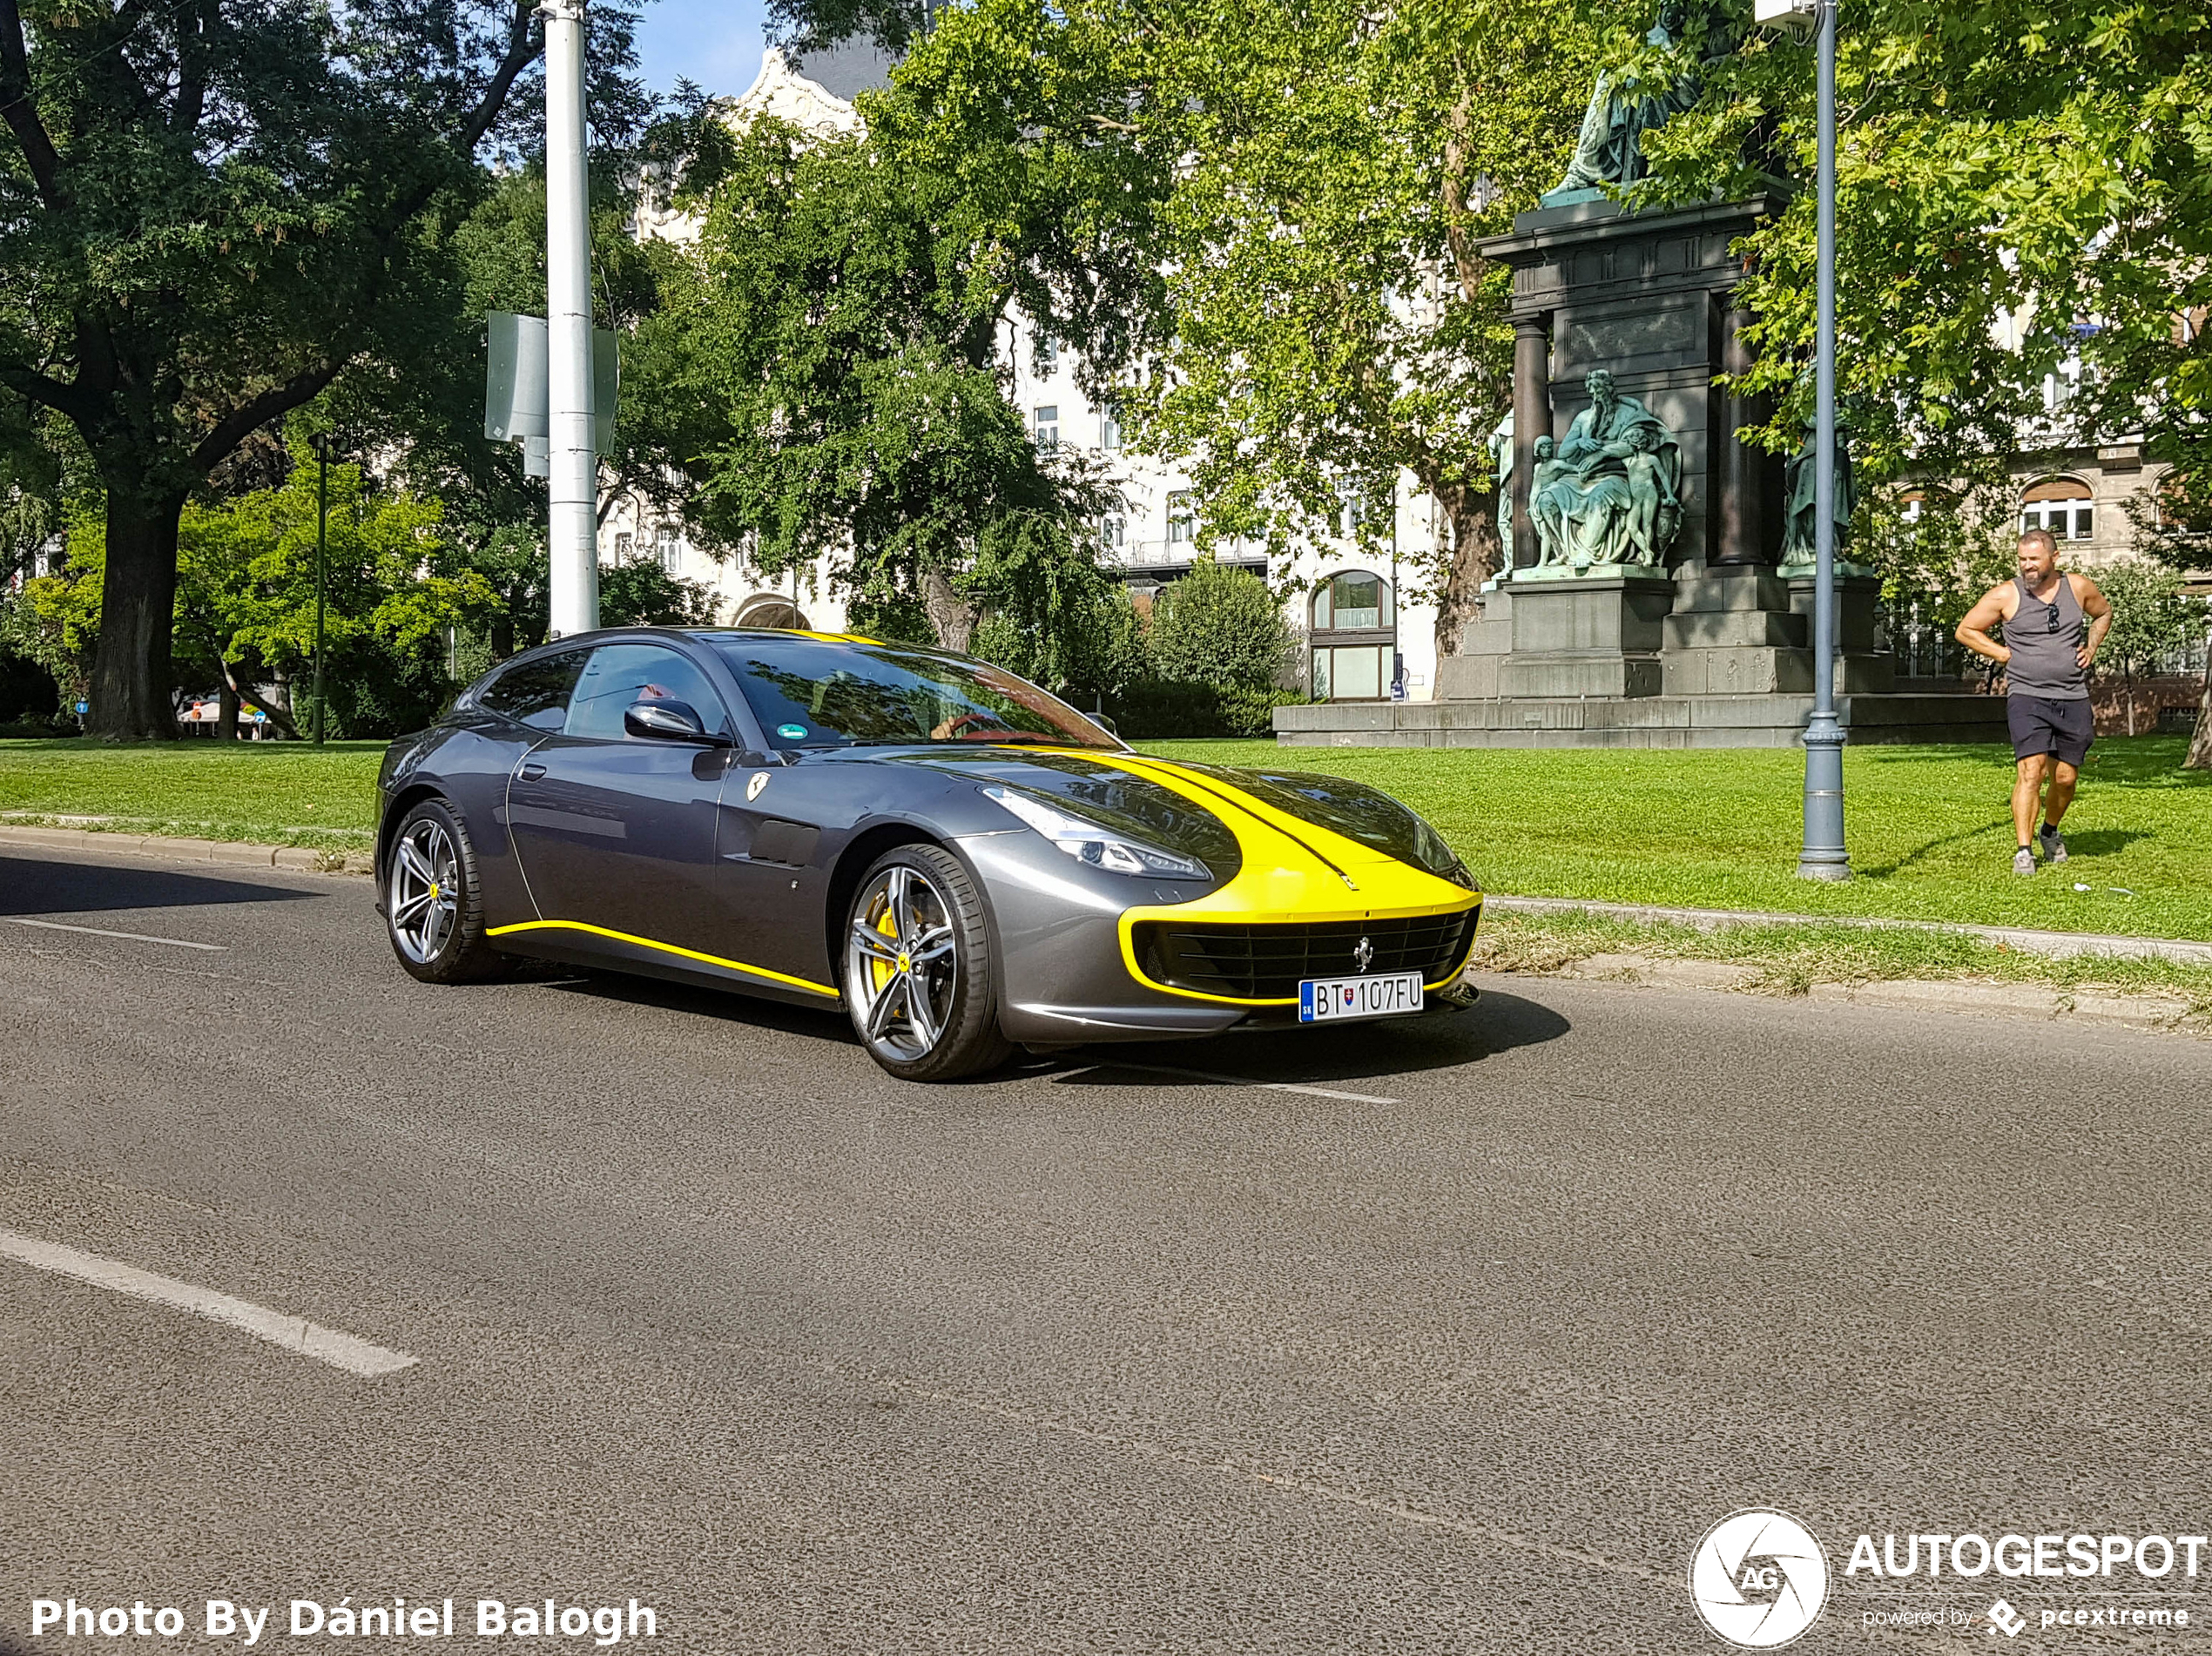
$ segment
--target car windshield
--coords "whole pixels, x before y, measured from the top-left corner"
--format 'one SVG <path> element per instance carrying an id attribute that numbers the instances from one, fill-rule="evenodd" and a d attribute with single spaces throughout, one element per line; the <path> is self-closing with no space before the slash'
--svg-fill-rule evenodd
<path id="1" fill-rule="evenodd" d="M 989 663 L 932 650 L 894 644 L 841 643 L 796 635 L 756 634 L 714 637 L 711 642 L 736 677 L 769 743 L 782 749 L 879 744 L 1024 743 L 1117 750 L 1122 744 L 1106 731 L 1047 692 Z"/>

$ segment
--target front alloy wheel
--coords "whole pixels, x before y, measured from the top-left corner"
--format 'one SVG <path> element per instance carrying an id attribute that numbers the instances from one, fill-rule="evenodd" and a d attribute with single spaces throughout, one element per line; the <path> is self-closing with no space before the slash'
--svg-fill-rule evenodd
<path id="1" fill-rule="evenodd" d="M 503 974 L 513 963 L 489 945 L 473 845 L 460 818 L 440 799 L 423 799 L 410 809 L 395 833 L 386 873 L 384 911 L 388 937 L 403 969 L 420 980 L 442 983 L 472 982 Z"/>
<path id="2" fill-rule="evenodd" d="M 900 846 L 880 859 L 864 877 L 848 915 L 844 972 L 847 1005 L 856 1032 L 881 1067 L 904 1079 L 934 1081 L 974 1073 L 1001 1063 L 1012 1049 L 997 1031 L 988 933 L 981 897 L 960 861 L 938 846 Z"/>
<path id="3" fill-rule="evenodd" d="M 455 928 L 461 884 L 458 853 L 450 833 L 435 818 L 425 815 L 412 820 L 395 843 L 388 892 L 388 916 L 394 945 L 405 960 L 425 966 L 435 959 Z"/>

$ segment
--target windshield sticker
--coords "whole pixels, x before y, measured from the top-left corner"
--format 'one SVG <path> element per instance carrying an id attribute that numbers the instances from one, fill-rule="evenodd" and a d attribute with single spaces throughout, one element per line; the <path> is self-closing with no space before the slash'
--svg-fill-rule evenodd
<path id="1" fill-rule="evenodd" d="M 795 741 L 802 740 L 808 735 L 807 726 L 795 724 L 786 724 L 779 726 L 776 731 L 779 737 L 787 740 Z"/>

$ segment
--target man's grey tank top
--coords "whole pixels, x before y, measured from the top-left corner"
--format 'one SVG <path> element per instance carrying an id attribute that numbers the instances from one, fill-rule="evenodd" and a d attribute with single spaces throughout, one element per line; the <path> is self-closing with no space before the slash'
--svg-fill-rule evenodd
<path id="1" fill-rule="evenodd" d="M 2020 600 L 2013 617 L 2004 623 L 2004 641 L 2012 653 L 2006 669 L 2008 695 L 2033 697 L 2051 700 L 2086 700 L 2089 697 L 2085 670 L 2077 664 L 2075 652 L 2087 636 L 2086 618 L 2068 578 L 2062 571 L 2051 600 L 2036 597 L 2022 577 L 2015 577 Z M 2051 622 L 2055 607 L 2055 631 Z"/>

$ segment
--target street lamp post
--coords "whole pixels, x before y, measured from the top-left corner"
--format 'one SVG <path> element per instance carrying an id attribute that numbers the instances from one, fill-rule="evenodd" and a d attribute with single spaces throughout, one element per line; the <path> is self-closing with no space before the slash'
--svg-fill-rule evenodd
<path id="1" fill-rule="evenodd" d="M 1813 630 L 1815 703 L 1804 737 L 1806 756 L 1803 843 L 1797 872 L 1802 878 L 1839 881 L 1851 877 L 1844 837 L 1842 750 L 1845 738 L 1835 705 L 1836 595 L 1835 590 L 1835 113 L 1836 0 L 1817 0 L 1817 169 L 1816 425 L 1816 576 Z"/>
<path id="2" fill-rule="evenodd" d="M 318 530 L 316 544 L 312 737 L 314 744 L 321 746 L 325 738 L 325 661 L 326 577 L 328 463 L 329 436 L 327 433 L 315 433 L 309 441 L 319 458 L 318 502 Z"/>
<path id="3" fill-rule="evenodd" d="M 550 632 L 555 638 L 590 630 L 598 626 L 597 482 L 593 388 L 590 229 L 587 197 L 585 74 L 586 10 L 584 0 L 544 0 L 538 11 L 545 18 L 548 297 L 548 346 Z"/>

